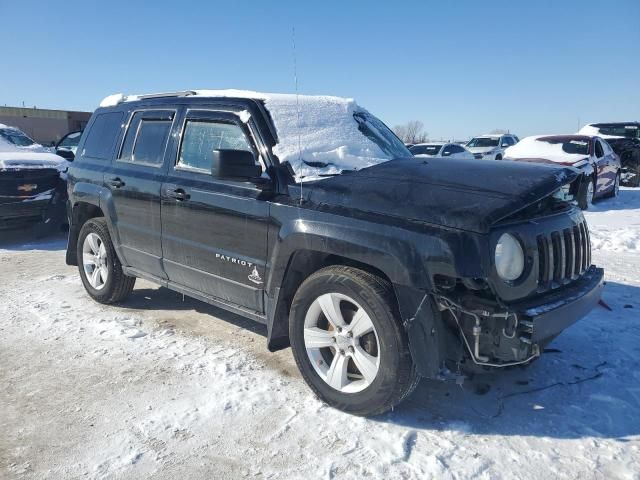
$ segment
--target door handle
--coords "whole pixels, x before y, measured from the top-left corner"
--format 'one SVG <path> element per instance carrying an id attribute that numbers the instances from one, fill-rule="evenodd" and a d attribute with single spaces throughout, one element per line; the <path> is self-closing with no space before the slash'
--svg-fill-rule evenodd
<path id="1" fill-rule="evenodd" d="M 120 179 L 121 178 L 116 177 L 111 179 L 110 179 L 108 183 L 111 186 L 115 188 L 120 188 L 124 186 L 125 186 L 125 182 Z"/>
<path id="2" fill-rule="evenodd" d="M 184 201 L 189 199 L 190 195 L 180 188 L 176 189 L 169 189 L 166 191 L 166 195 L 170 198 L 172 198 L 179 201 Z"/>

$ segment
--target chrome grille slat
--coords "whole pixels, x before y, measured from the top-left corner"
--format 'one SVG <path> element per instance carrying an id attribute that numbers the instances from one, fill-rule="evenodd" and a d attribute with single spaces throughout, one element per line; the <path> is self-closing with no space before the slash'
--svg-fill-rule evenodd
<path id="1" fill-rule="evenodd" d="M 587 236 L 587 230 L 586 225 L 583 221 L 579 226 L 580 228 L 582 245 L 583 245 L 582 267 L 581 272 L 584 273 L 587 269 L 589 265 L 588 263 L 589 249 L 589 244 Z"/>
<path id="2" fill-rule="evenodd" d="M 566 263 L 565 278 L 569 280 L 573 278 L 574 273 L 575 257 L 575 240 L 573 234 L 573 228 L 563 230 L 563 235 L 565 240 L 566 250 Z"/>
<path id="3" fill-rule="evenodd" d="M 584 225 L 586 235 L 587 251 L 587 267 L 588 269 L 591 265 L 591 253 L 590 234 L 588 226 L 588 225 L 585 220 Z"/>
<path id="4" fill-rule="evenodd" d="M 575 250 L 574 276 L 579 276 L 582 272 L 582 255 L 583 245 L 580 230 L 578 226 L 579 225 L 575 225 L 572 230 L 574 240 Z"/>
<path id="5" fill-rule="evenodd" d="M 547 256 L 547 261 L 548 265 L 546 281 L 547 285 L 550 285 L 553 279 L 554 271 L 554 255 L 552 246 L 550 238 L 545 237 L 546 248 Z"/>

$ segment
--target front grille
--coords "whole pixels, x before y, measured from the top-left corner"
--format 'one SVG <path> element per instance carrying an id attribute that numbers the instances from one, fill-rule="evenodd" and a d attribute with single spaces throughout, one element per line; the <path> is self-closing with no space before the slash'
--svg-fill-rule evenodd
<path id="1" fill-rule="evenodd" d="M 52 189 L 58 185 L 60 180 L 60 175 L 58 170 L 49 168 L 42 168 L 40 169 L 7 169 L 0 172 L 0 196 L 7 197 L 17 197 L 34 196 Z"/>
<path id="2" fill-rule="evenodd" d="M 474 156 L 475 159 L 481 159 L 483 158 L 483 154 L 479 153 L 475 153 Z"/>
<path id="3" fill-rule="evenodd" d="M 541 292 L 560 287 L 580 277 L 591 265 L 591 251 L 588 227 L 585 220 L 571 227 L 537 236 L 538 264 L 538 291 Z"/>

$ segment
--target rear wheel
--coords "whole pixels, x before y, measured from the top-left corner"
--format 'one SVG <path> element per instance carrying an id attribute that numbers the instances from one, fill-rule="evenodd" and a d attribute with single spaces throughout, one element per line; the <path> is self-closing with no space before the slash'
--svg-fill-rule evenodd
<path id="1" fill-rule="evenodd" d="M 297 292 L 292 303 L 290 318 L 290 337 L 294 357 L 304 379 L 315 393 L 331 406 L 356 415 L 375 415 L 387 411 L 407 396 L 417 385 L 419 377 L 409 352 L 406 334 L 400 322 L 392 290 L 388 282 L 367 272 L 350 267 L 335 266 L 322 269 L 305 280 Z"/>
<path id="2" fill-rule="evenodd" d="M 637 164 L 632 166 L 627 169 L 628 173 L 628 179 L 625 184 L 631 187 L 640 187 L 640 158 L 639 158 Z M 640 157 L 639 153 L 638 157 Z"/>
<path id="3" fill-rule="evenodd" d="M 136 279 L 124 274 L 121 264 L 115 252 L 105 220 L 101 218 L 95 218 L 86 222 L 81 229 L 78 240 L 77 253 L 79 271 L 84 287 L 91 297 L 98 302 L 108 304 L 118 302 L 127 297 L 133 289 Z"/>
<path id="4" fill-rule="evenodd" d="M 613 198 L 618 197 L 620 188 L 621 178 L 621 173 L 619 169 L 618 171 L 615 178 L 613 187 L 611 191 L 607 196 Z"/>

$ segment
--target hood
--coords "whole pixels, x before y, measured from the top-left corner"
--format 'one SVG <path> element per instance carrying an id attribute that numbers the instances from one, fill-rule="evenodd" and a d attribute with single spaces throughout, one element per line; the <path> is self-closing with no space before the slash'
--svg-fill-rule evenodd
<path id="1" fill-rule="evenodd" d="M 344 174 L 314 183 L 309 194 L 309 200 L 327 211 L 336 206 L 341 210 L 350 209 L 420 221 L 445 227 L 487 233 L 492 225 L 551 194 L 563 185 L 572 182 L 580 173 L 569 167 L 558 167 L 532 163 L 504 162 L 478 162 L 473 160 L 436 158 L 426 159 L 416 157 L 390 161 L 352 173 Z"/>
<path id="2" fill-rule="evenodd" d="M 41 152 L 31 152 L 18 149 L 13 150 L 0 150 L 0 170 L 5 169 L 29 169 L 54 168 L 61 172 L 66 171 L 70 162 L 59 156 L 51 153 Z"/>
<path id="3" fill-rule="evenodd" d="M 470 152 L 475 153 L 487 153 L 492 151 L 498 149 L 497 145 L 496 147 L 466 147 Z"/>

